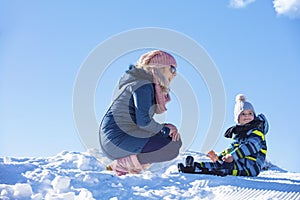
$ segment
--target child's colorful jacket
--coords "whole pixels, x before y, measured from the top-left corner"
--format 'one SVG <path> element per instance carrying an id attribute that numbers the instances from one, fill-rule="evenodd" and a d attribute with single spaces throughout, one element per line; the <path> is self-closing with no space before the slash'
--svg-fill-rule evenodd
<path id="1" fill-rule="evenodd" d="M 228 173 L 232 175 L 251 176 L 257 176 L 261 170 L 263 166 L 266 157 L 267 149 L 266 139 L 265 136 L 268 131 L 269 126 L 267 121 L 264 115 L 260 114 L 252 121 L 244 125 L 237 125 L 229 128 L 225 133 L 225 137 L 234 139 L 229 148 L 223 151 L 219 156 L 219 161 L 221 165 L 226 163 L 222 161 L 222 157 L 227 154 L 231 154 L 233 156 L 234 160 L 232 164 Z"/>

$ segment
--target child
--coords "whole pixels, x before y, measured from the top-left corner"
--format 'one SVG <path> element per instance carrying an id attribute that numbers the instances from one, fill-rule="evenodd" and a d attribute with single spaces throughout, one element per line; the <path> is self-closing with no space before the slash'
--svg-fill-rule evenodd
<path id="1" fill-rule="evenodd" d="M 268 130 L 268 122 L 263 114 L 256 116 L 252 104 L 246 101 L 246 97 L 242 94 L 236 95 L 236 102 L 234 110 L 234 118 L 236 125 L 229 128 L 225 133 L 225 137 L 234 139 L 233 141 L 228 149 L 226 149 L 218 155 L 212 150 L 208 152 L 208 157 L 214 162 L 194 162 L 193 156 L 187 156 L 185 166 L 181 163 L 178 166 L 179 171 L 186 173 L 214 174 L 218 175 L 251 176 L 257 176 L 260 172 L 264 163 L 267 151 L 265 136 Z"/>

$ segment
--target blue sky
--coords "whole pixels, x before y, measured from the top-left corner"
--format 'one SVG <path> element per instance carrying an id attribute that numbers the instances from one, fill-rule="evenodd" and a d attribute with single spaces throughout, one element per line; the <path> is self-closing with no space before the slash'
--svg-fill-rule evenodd
<path id="1" fill-rule="evenodd" d="M 222 131 L 234 124 L 233 117 L 234 97 L 239 93 L 244 93 L 254 106 L 257 113 L 264 113 L 269 120 L 270 130 L 267 136 L 268 148 L 268 159 L 287 170 L 300 172 L 300 159 L 298 155 L 300 151 L 300 132 L 298 127 L 300 108 L 299 80 L 300 70 L 300 11 L 299 0 L 292 2 L 279 0 L 275 1 L 192 1 L 185 3 L 170 1 L 157 1 L 145 2 L 129 0 L 130 1 L 113 1 L 102 3 L 95 1 L 88 2 L 60 1 L 0 1 L 0 156 L 52 156 L 64 150 L 75 151 L 85 151 L 77 131 L 73 116 L 73 94 L 75 81 L 83 62 L 97 46 L 114 35 L 137 28 L 154 27 L 176 31 L 189 37 L 202 46 L 216 65 L 224 84 L 226 97 L 226 117 Z M 190 64 L 179 55 L 175 55 L 179 65 L 178 73 L 189 82 L 197 97 L 200 115 L 197 135 L 190 149 L 199 150 L 210 121 L 211 111 L 210 96 L 202 76 L 195 74 Z M 102 76 L 95 93 L 95 111 L 99 123 L 112 98 L 112 91 L 119 78 L 131 63 L 135 63 L 141 53 L 146 52 L 142 50 L 123 55 L 112 63 Z M 173 94 L 173 100 L 168 106 L 167 121 L 180 125 L 177 94 Z M 214 149 L 219 152 L 228 145 L 230 141 L 220 137 Z"/>

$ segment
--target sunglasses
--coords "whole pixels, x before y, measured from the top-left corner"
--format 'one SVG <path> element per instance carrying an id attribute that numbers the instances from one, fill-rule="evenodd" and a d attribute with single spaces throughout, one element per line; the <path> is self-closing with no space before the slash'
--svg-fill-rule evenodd
<path id="1" fill-rule="evenodd" d="M 175 66 L 171 65 L 170 66 L 170 72 L 173 74 L 175 74 L 177 70 Z"/>

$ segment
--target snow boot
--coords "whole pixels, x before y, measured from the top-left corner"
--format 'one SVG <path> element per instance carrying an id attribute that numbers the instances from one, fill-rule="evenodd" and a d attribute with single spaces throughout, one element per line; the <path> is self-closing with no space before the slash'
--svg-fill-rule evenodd
<path id="1" fill-rule="evenodd" d="M 195 173 L 194 160 L 195 159 L 191 156 L 187 156 L 185 162 L 185 166 L 181 163 L 178 164 L 178 170 L 179 172 L 188 173 Z"/>
<path id="2" fill-rule="evenodd" d="M 194 162 L 194 158 L 191 156 L 187 156 L 185 162 L 185 164 L 186 166 L 183 165 L 183 163 L 179 163 L 178 166 L 178 171 L 183 173 L 200 174 L 205 174 L 221 176 L 226 176 L 225 172 L 221 171 L 223 170 L 214 169 L 210 169 L 201 167 L 200 163 L 196 162 Z"/>
<path id="3" fill-rule="evenodd" d="M 191 156 L 187 156 L 185 162 L 186 167 L 194 167 L 194 158 Z"/>
<path id="4" fill-rule="evenodd" d="M 114 171 L 117 176 L 125 175 L 129 173 L 132 174 L 139 174 L 146 166 L 141 165 L 139 161 L 138 160 L 136 155 L 130 155 L 130 156 L 122 158 L 115 160 L 110 164 L 106 168 L 107 170 Z"/>

